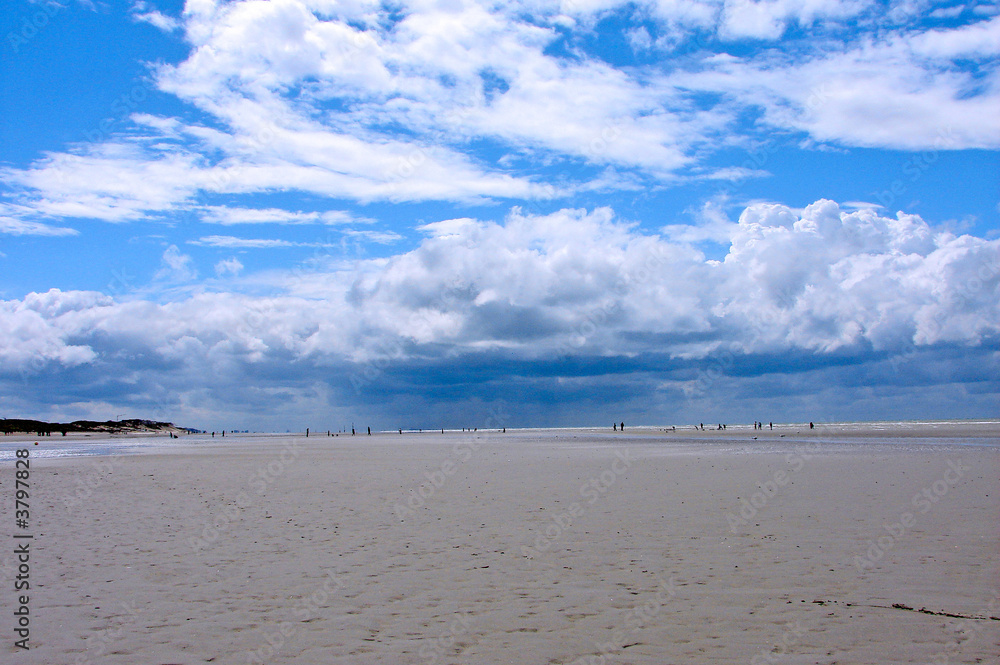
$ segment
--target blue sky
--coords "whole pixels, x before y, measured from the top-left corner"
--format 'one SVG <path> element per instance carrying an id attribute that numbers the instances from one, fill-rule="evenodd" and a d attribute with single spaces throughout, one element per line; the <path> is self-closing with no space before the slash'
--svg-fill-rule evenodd
<path id="1" fill-rule="evenodd" d="M 55 419 L 151 417 L 204 428 L 329 429 L 354 420 L 382 428 L 476 426 L 502 400 L 512 426 L 808 420 L 997 417 L 1000 354 L 1000 4 L 983 2 L 772 0 L 397 2 L 311 0 L 150 2 L 18 1 L 3 13 L 0 124 L 0 415 Z"/>

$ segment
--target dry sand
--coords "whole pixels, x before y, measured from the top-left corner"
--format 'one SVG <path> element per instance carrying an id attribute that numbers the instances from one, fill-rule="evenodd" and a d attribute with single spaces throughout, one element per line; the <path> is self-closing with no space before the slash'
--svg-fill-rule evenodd
<path id="1" fill-rule="evenodd" d="M 154 453 L 41 460 L 39 449 L 59 446 L 57 438 L 42 441 L 31 467 L 30 652 L 16 650 L 14 644 L 13 462 L 0 462 L 5 528 L 0 630 L 4 663 L 218 664 L 243 663 L 556 663 L 580 665 L 603 663 L 1000 663 L 1000 619 L 1000 604 L 1000 433 L 995 422 L 970 430 L 960 427 L 918 428 L 879 444 L 859 437 L 886 434 L 861 427 L 712 432 L 524 431 L 336 437 L 250 437 L 183 442 Z"/>

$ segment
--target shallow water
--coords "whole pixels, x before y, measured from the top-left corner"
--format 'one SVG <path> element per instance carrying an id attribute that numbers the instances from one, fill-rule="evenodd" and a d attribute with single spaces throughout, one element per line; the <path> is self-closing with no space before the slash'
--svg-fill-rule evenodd
<path id="1" fill-rule="evenodd" d="M 384 445 L 436 445 L 451 446 L 462 443 L 550 446 L 565 449 L 602 449 L 627 447 L 644 456 L 724 454 L 729 455 L 769 454 L 806 451 L 812 454 L 839 453 L 867 450 L 895 451 L 949 449 L 956 446 L 1000 449 L 1000 430 L 998 421 L 910 422 L 850 423 L 826 425 L 821 432 L 809 431 L 800 426 L 786 426 L 760 432 L 747 425 L 730 426 L 726 431 L 682 429 L 670 431 L 652 427 L 635 427 L 624 433 L 592 428 L 509 429 L 506 433 L 490 430 L 471 432 L 430 430 L 422 432 L 380 432 L 371 437 L 365 435 L 329 437 L 320 432 L 308 438 L 300 434 L 233 434 L 226 437 L 197 434 L 173 439 L 162 436 L 116 436 L 104 435 L 28 438 L 21 436 L 0 438 L 0 461 L 13 460 L 18 449 L 28 448 L 32 459 L 46 459 L 139 454 L 186 454 L 224 449 L 268 447 L 294 441 L 300 444 L 317 445 L 331 443 L 378 447 Z"/>

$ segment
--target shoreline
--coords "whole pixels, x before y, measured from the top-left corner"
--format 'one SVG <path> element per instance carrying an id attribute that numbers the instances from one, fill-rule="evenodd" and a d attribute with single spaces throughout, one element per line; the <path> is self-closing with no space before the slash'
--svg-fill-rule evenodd
<path id="1" fill-rule="evenodd" d="M 693 424 L 675 425 L 628 425 L 623 432 L 600 426 L 548 427 L 506 427 L 508 433 L 564 433 L 667 435 L 689 435 L 722 436 L 750 433 L 754 436 L 787 435 L 792 432 L 797 435 L 874 436 L 995 436 L 1000 437 L 1000 419 L 964 419 L 960 420 L 860 421 L 823 423 L 816 422 L 811 430 L 808 423 L 764 423 L 763 429 L 754 429 L 752 423 L 726 424 L 726 429 L 718 429 L 716 424 L 705 423 L 703 431 Z M 198 437 L 213 439 L 210 431 L 195 432 L 175 426 L 168 429 L 121 432 L 94 431 L 58 433 L 48 436 L 19 432 L 8 434 L 0 433 L 0 441 L 33 439 L 72 440 L 91 438 L 171 438 L 171 433 L 183 438 Z M 237 431 L 226 430 L 229 437 L 243 437 L 306 436 L 305 430 L 293 432 Z M 467 434 L 501 432 L 501 428 L 482 428 L 474 432 L 471 428 L 444 428 L 443 434 Z M 402 435 L 426 434 L 442 434 L 441 428 L 403 429 Z M 399 429 L 373 430 L 372 435 L 400 435 Z M 327 430 L 310 429 L 310 438 L 327 438 Z M 336 432 L 329 430 L 334 438 L 353 437 L 349 432 Z M 354 438 L 363 438 L 369 435 L 360 429 Z M 214 438 L 223 439 L 219 429 Z"/>

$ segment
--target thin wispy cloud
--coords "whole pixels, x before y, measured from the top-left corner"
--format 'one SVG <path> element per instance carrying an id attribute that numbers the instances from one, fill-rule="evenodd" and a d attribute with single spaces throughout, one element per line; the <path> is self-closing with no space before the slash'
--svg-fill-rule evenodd
<path id="1" fill-rule="evenodd" d="M 312 247 L 335 247 L 339 245 L 328 243 L 314 243 L 296 242 L 278 239 L 245 238 L 223 235 L 212 235 L 189 241 L 189 244 L 196 245 L 229 248 L 253 248 L 257 249 L 266 248 Z"/>

